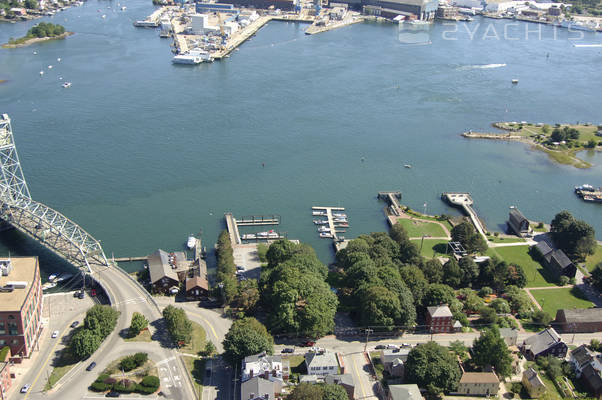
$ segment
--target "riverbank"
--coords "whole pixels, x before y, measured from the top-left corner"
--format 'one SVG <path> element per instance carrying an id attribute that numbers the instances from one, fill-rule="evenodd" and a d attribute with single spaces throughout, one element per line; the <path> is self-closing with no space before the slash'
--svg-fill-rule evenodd
<path id="1" fill-rule="evenodd" d="M 468 131 L 461 134 L 464 138 L 475 139 L 484 139 L 510 141 L 516 141 L 528 144 L 533 148 L 546 153 L 550 158 L 559 163 L 584 169 L 592 167 L 592 164 L 578 157 L 576 153 L 586 150 L 602 151 L 602 137 L 597 135 L 601 130 L 597 126 L 590 124 L 557 124 L 553 126 L 541 123 L 536 124 L 525 122 L 497 122 L 492 124 L 493 127 L 509 133 L 479 132 Z M 569 133 L 573 135 L 569 138 L 563 137 Z"/>
<path id="2" fill-rule="evenodd" d="M 2 45 L 2 48 L 7 49 L 17 48 L 30 46 L 30 45 L 51 40 L 61 40 L 66 38 L 74 34 L 74 32 L 66 32 L 62 34 L 57 36 L 40 38 L 35 37 L 26 40 L 20 43 L 6 43 Z"/>

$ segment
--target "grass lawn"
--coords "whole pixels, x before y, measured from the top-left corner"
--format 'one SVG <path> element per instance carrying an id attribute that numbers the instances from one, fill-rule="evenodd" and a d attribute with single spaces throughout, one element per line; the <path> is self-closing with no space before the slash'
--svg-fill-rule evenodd
<path id="1" fill-rule="evenodd" d="M 131 338 L 125 338 L 124 341 L 129 342 L 141 341 L 142 342 L 151 342 L 152 340 L 150 330 L 146 329 L 142 331 L 136 336 Z"/>
<path id="2" fill-rule="evenodd" d="M 371 358 L 374 366 L 375 372 L 379 381 L 383 379 L 384 366 L 381 361 L 380 356 L 380 352 L 375 351 L 370 353 Z"/>
<path id="3" fill-rule="evenodd" d="M 199 394 L 203 393 L 203 382 L 205 371 L 205 360 L 201 358 L 197 358 L 188 356 L 183 356 L 183 360 L 186 368 L 192 379 L 193 384 L 195 393 Z"/>
<path id="4" fill-rule="evenodd" d="M 525 239 L 517 237 L 504 237 L 488 236 L 488 241 L 494 243 L 518 243 L 525 242 Z"/>
<path id="5" fill-rule="evenodd" d="M 558 309 L 569 308 L 588 308 L 593 305 L 588 299 L 587 301 L 579 289 L 573 288 L 562 288 L 558 289 L 552 289 L 532 290 L 531 293 L 544 310 L 554 318 Z"/>
<path id="6" fill-rule="evenodd" d="M 423 235 L 429 235 L 433 237 L 443 237 L 447 236 L 443 229 L 439 224 L 430 222 L 419 221 L 407 219 L 398 219 L 398 223 L 402 224 L 407 232 L 409 237 L 420 237 Z"/>
<path id="7" fill-rule="evenodd" d="M 602 262 L 602 245 L 598 245 L 595 254 L 587 257 L 586 260 L 586 266 L 587 270 L 591 272 L 598 263 Z"/>
<path id="8" fill-rule="evenodd" d="M 428 239 L 424 239 L 422 246 L 421 255 L 427 258 L 433 258 L 436 254 L 444 255 L 446 250 L 447 244 L 447 240 Z M 421 246 L 421 239 L 411 240 L 417 247 L 420 251 Z"/>
<path id="9" fill-rule="evenodd" d="M 495 256 L 509 263 L 520 265 L 523 269 L 527 278 L 527 287 L 535 287 L 556 286 L 556 278 L 551 274 L 538 262 L 531 258 L 529 254 L 529 246 L 511 246 L 507 247 L 490 248 L 486 254 L 490 256 Z"/>
<path id="10" fill-rule="evenodd" d="M 204 350 L 206 339 L 206 334 L 203 328 L 200 324 L 191 321 L 193 329 L 192 336 L 192 341 L 188 344 L 180 348 L 180 352 L 192 354 L 197 355 L 200 351 Z"/>
<path id="11" fill-rule="evenodd" d="M 77 364 L 77 360 L 73 359 L 66 347 L 62 351 L 59 359 L 53 369 L 51 373 L 45 386 L 44 390 L 49 390 L 68 372 Z"/>

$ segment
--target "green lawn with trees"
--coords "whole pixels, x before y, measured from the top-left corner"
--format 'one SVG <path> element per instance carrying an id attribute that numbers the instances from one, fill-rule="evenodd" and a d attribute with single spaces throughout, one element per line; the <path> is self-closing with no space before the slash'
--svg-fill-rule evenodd
<path id="1" fill-rule="evenodd" d="M 56 38 L 61 36 L 66 33 L 64 27 L 60 25 L 49 23 L 41 22 L 31 28 L 27 31 L 26 35 L 18 39 L 10 38 L 7 45 L 17 45 L 22 44 L 32 39 L 51 38 Z"/>
<path id="2" fill-rule="evenodd" d="M 136 393 L 147 395 L 157 392 L 160 386 L 160 382 L 154 362 L 148 359 L 148 353 L 139 352 L 121 358 L 112 362 L 97 378 L 90 386 L 90 390 L 97 392 L 116 391 L 123 394 Z"/>
<path id="3" fill-rule="evenodd" d="M 593 271 L 596 265 L 600 263 L 602 263 L 602 245 L 598 244 L 596 248 L 595 253 L 592 255 L 588 255 L 586 259 L 586 267 L 589 272 Z"/>
<path id="4" fill-rule="evenodd" d="M 427 239 L 425 238 L 424 240 L 420 239 L 416 239 L 411 241 L 418 249 L 421 255 L 426 258 L 432 258 L 438 255 L 445 255 L 447 246 L 447 240 Z"/>
<path id="5" fill-rule="evenodd" d="M 433 222 L 429 222 L 410 219 L 404 219 L 400 218 L 396 223 L 402 224 L 407 233 L 409 237 L 420 237 L 424 235 L 426 236 L 439 237 L 443 237 L 447 236 L 445 232 L 442 227 L 438 224 Z"/>
<path id="6" fill-rule="evenodd" d="M 531 257 L 529 246 L 511 246 L 507 247 L 490 248 L 487 254 L 491 256 L 495 256 L 509 263 L 514 263 L 520 265 L 523 269 L 527 279 L 527 283 L 526 287 L 534 287 L 555 286 L 557 285 L 556 278 L 551 274 L 537 261 Z"/>
<path id="7" fill-rule="evenodd" d="M 531 290 L 531 294 L 537 301 L 543 309 L 547 313 L 554 318 L 558 309 L 573 308 L 589 308 L 593 305 L 578 288 L 560 288 L 558 289 L 551 289 Z"/>

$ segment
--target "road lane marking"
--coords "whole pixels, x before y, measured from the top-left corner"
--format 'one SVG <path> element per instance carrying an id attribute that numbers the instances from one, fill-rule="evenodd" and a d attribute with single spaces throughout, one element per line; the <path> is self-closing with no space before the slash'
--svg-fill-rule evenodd
<path id="1" fill-rule="evenodd" d="M 219 338 L 212 324 L 206 319 L 201 315 L 195 312 L 189 311 L 190 313 L 199 317 L 210 329 L 212 334 L 215 338 L 217 342 L 219 342 Z"/>
<path id="2" fill-rule="evenodd" d="M 363 382 L 359 374 L 356 363 L 352 355 L 350 358 L 352 362 L 354 371 L 356 376 L 357 376 L 358 380 L 359 381 L 363 396 L 361 397 L 367 397 Z"/>
<path id="3" fill-rule="evenodd" d="M 63 335 L 59 335 L 47 358 L 46 359 L 39 370 L 32 384 L 31 385 L 30 389 L 26 394 L 23 400 L 26 400 L 33 391 L 38 380 L 43 370 L 45 370 L 48 363 L 50 359 L 53 355 L 56 348 L 61 341 L 63 337 Z"/>

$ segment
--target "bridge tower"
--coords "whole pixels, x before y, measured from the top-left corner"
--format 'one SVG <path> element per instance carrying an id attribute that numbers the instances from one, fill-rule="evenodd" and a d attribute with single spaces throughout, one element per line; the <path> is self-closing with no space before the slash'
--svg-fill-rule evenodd
<path id="1" fill-rule="evenodd" d="M 13 136 L 10 119 L 7 114 L 1 114 L 0 119 L 0 219 L 36 240 L 75 266 L 93 273 L 93 267 L 105 267 L 110 265 L 99 242 L 79 226 L 57 211 L 43 204 L 32 199 L 24 176 L 22 171 Z"/>

